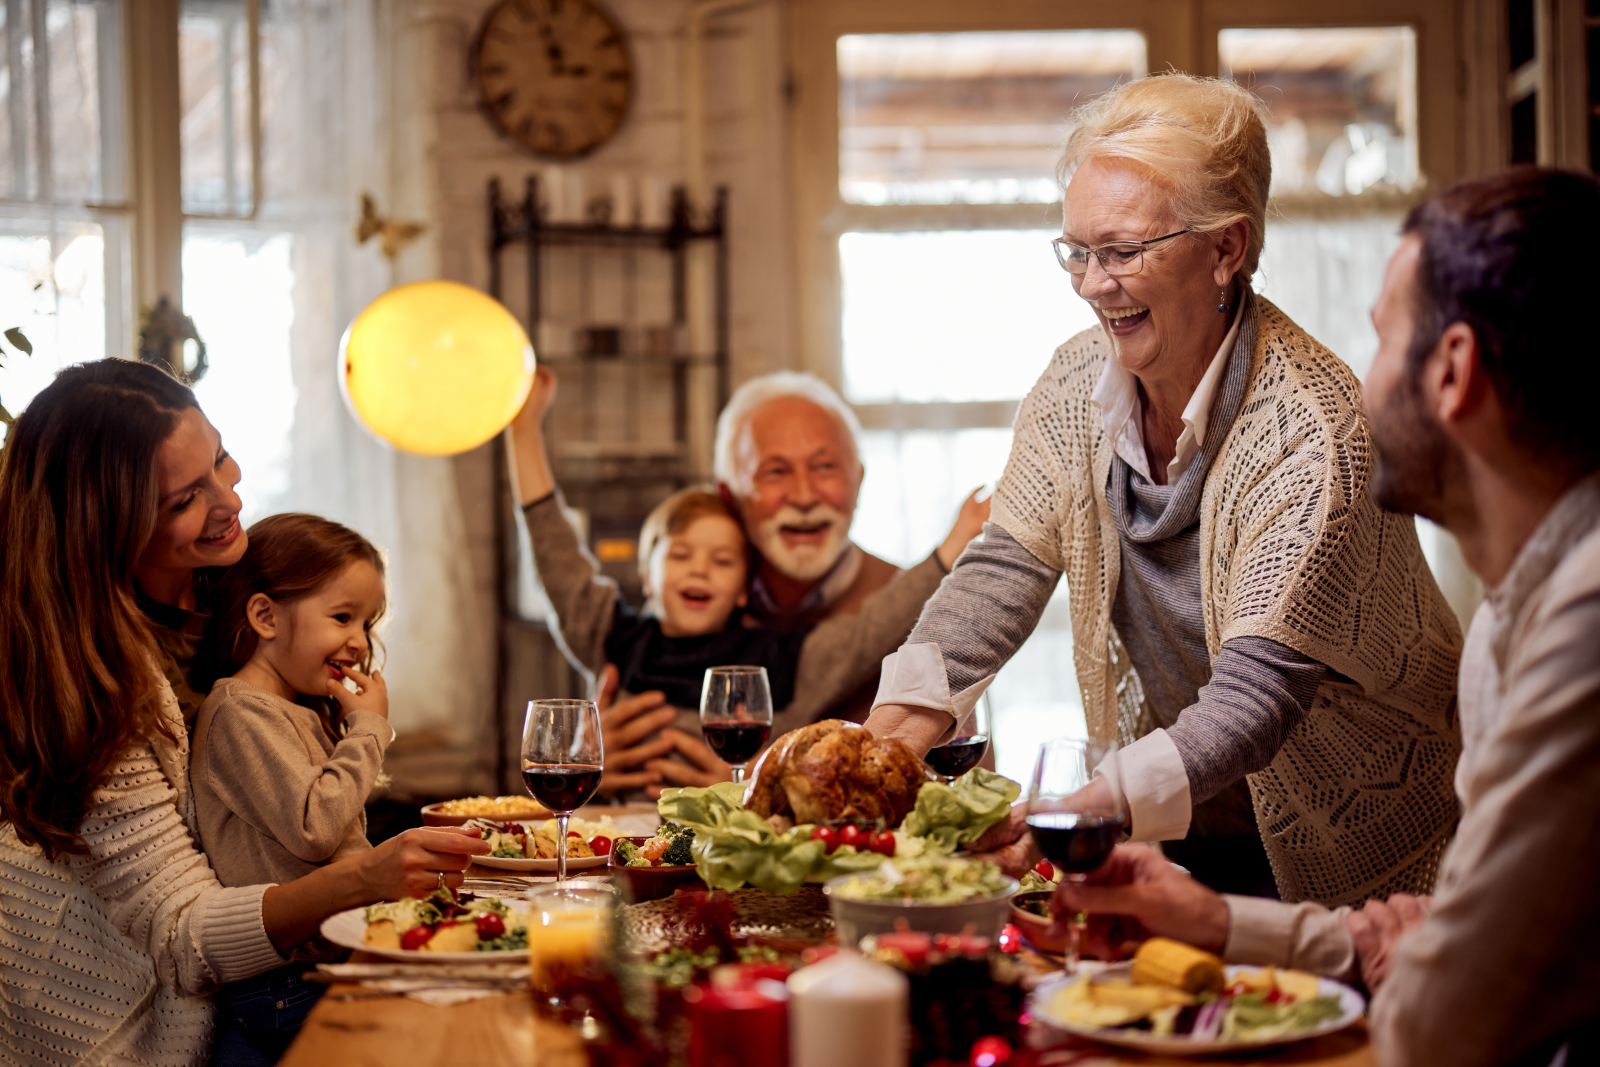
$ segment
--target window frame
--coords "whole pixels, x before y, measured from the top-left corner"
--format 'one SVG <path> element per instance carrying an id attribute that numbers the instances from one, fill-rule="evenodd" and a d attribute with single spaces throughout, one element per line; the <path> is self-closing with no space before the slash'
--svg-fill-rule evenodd
<path id="1" fill-rule="evenodd" d="M 1194 0 L 1176 5 L 1165 0 L 1126 0 L 1112 13 L 1103 5 L 1077 0 L 1015 0 L 1004 5 L 975 5 L 959 0 L 932 0 L 913 7 L 893 0 L 811 0 L 791 13 L 791 95 L 795 108 L 792 139 L 801 366 L 837 387 L 842 387 L 842 299 L 838 241 L 843 232 L 1031 228 L 1060 224 L 1060 207 L 1036 204 L 864 205 L 845 203 L 839 193 L 839 117 L 838 38 L 849 34 L 1132 29 L 1145 35 L 1148 71 L 1172 68 L 1215 77 L 1219 71 L 1218 36 L 1222 29 L 1408 25 L 1416 32 L 1419 166 L 1428 188 L 1438 189 L 1459 175 L 1458 12 L 1448 0 L 1346 0 L 1336 20 L 1295 0 Z M 854 404 L 865 429 L 946 429 L 1010 425 L 1016 404 L 1010 402 Z M 1396 194 L 1326 199 L 1326 205 L 1297 196 L 1295 206 L 1325 214 L 1362 214 L 1396 208 Z M 1421 189 L 1403 198 L 1407 203 L 1422 196 Z"/>

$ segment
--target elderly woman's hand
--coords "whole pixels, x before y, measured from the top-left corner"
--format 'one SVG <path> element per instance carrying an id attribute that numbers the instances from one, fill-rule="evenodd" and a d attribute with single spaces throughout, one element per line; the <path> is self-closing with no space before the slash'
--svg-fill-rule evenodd
<path id="1" fill-rule="evenodd" d="M 1395 949 L 1400 938 L 1425 920 L 1432 901 L 1431 896 L 1419 898 L 1408 894 L 1396 893 L 1385 901 L 1369 900 L 1361 909 L 1346 913 L 1344 922 L 1352 937 L 1359 959 L 1362 978 L 1369 991 L 1376 992 L 1386 979 L 1391 968 Z"/>
<path id="2" fill-rule="evenodd" d="M 1149 846 L 1119 844 L 1106 862 L 1088 875 L 1086 884 L 1060 883 L 1050 906 L 1058 927 L 1063 934 L 1071 914 L 1082 910 L 1091 916 L 1085 953 L 1111 958 L 1126 955 L 1126 944 L 1152 935 L 1167 936 L 1220 954 L 1226 943 L 1232 917 L 1222 896 L 1190 877 Z"/>

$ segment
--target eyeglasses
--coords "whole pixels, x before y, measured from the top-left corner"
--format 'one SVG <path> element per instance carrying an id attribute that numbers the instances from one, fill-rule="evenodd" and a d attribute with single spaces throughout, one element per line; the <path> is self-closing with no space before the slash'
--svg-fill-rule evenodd
<path id="1" fill-rule="evenodd" d="M 1082 275 L 1087 273 L 1090 256 L 1098 260 L 1103 271 L 1109 276 L 1123 276 L 1139 273 L 1142 269 L 1143 253 L 1152 246 L 1195 231 L 1191 228 L 1141 242 L 1114 242 L 1092 248 L 1073 243 L 1063 238 L 1053 239 L 1052 244 L 1060 266 L 1070 274 Z"/>

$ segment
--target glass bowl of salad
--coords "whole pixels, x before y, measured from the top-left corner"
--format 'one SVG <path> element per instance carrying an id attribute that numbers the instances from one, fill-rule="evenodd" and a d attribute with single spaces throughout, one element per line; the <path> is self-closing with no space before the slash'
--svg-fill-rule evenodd
<path id="1" fill-rule="evenodd" d="M 927 856 L 910 859 L 888 859 L 874 872 L 841 876 L 823 885 L 841 946 L 855 946 L 867 935 L 893 932 L 902 918 L 909 929 L 925 933 L 961 933 L 970 926 L 974 935 L 997 939 L 1008 918 L 1011 896 L 1017 892 L 1020 884 L 991 863 L 957 856 Z"/>

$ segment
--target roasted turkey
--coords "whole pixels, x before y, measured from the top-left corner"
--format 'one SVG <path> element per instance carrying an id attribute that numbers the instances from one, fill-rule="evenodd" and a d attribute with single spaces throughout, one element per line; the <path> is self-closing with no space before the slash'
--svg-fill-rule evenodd
<path id="1" fill-rule="evenodd" d="M 825 720 L 786 734 L 761 758 L 746 796 L 745 806 L 765 818 L 787 816 L 800 823 L 851 822 L 872 823 L 881 819 L 887 827 L 897 827 L 914 806 L 917 792 L 933 775 L 909 747 L 895 738 L 875 738 L 866 728 L 841 720 Z"/>

